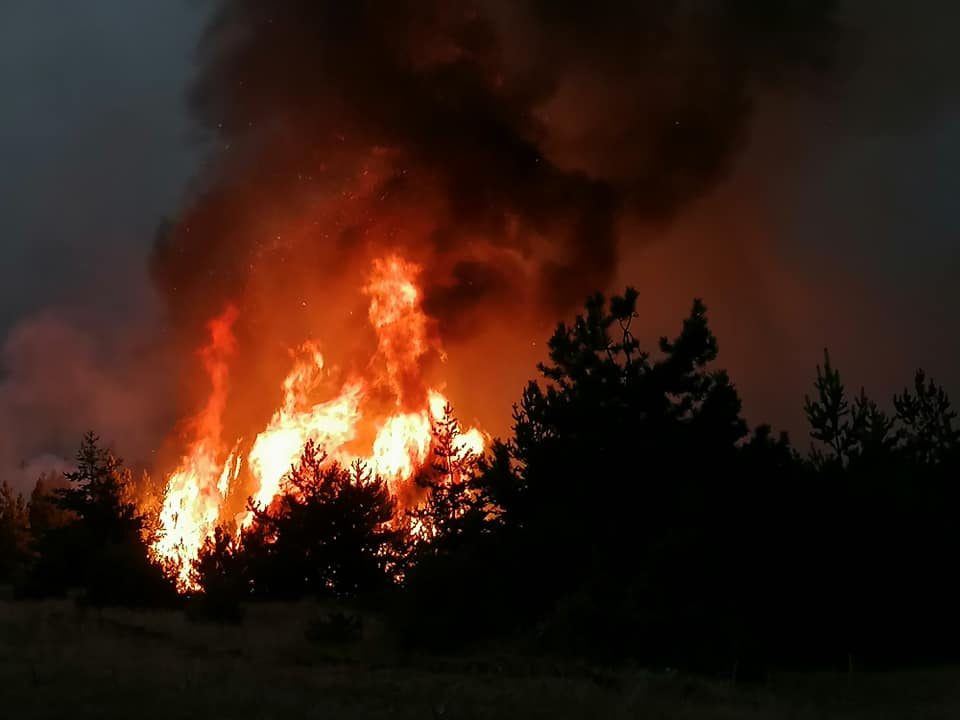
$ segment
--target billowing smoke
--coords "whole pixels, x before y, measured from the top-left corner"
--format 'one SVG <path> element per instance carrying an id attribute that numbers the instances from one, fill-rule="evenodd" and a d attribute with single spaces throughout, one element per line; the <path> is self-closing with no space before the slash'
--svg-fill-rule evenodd
<path id="1" fill-rule="evenodd" d="M 173 395 L 176 379 L 176 362 L 164 338 L 158 335 L 155 324 L 149 327 L 129 327 L 119 322 L 113 327 L 92 326 L 99 318 L 88 318 L 64 308 L 50 308 L 16 325 L 0 346 L 0 365 L 4 372 L 0 385 L 0 465 L 5 480 L 27 495 L 40 475 L 70 468 L 83 431 L 94 430 L 134 468 L 149 468 L 154 464 L 158 438 L 162 438 L 175 419 L 173 403 L 160 400 Z"/>
<path id="2" fill-rule="evenodd" d="M 836 35 L 830 1 L 680 0 L 479 0 L 469 3 L 428 0 L 218 0 L 201 45 L 190 103 L 195 119 L 207 133 L 213 149 L 180 214 L 157 237 L 150 268 L 173 321 L 175 341 L 165 334 L 166 316 L 151 312 L 121 325 L 109 314 L 50 310 L 19 323 L 4 341 L 0 358 L 0 420 L 9 430 L 0 441 L 0 462 L 25 491 L 41 470 L 62 466 L 85 429 L 95 429 L 133 464 L 165 469 L 180 447 L 162 449 L 159 439 L 198 408 L 207 381 L 193 352 L 202 344 L 205 324 L 229 303 L 239 306 L 237 361 L 230 378 L 234 401 L 226 432 L 244 434 L 272 412 L 278 399 L 269 392 L 290 366 L 289 350 L 307 338 L 322 338 L 325 356 L 347 361 L 375 341 L 367 324 L 363 280 L 372 259 L 394 251 L 422 266 L 427 308 L 446 348 L 486 331 L 514 333 L 495 353 L 519 353 L 589 292 L 610 287 L 627 246 L 648 242 L 648 228 L 663 227 L 724 178 L 748 135 L 753 107 L 760 93 L 807 86 L 829 68 Z M 445 372 L 472 416 L 498 382 L 502 398 L 513 398 L 533 367 L 527 356 L 485 378 L 493 351 L 484 350 Z"/>
<path id="3" fill-rule="evenodd" d="M 339 292 L 345 277 L 384 248 L 399 249 L 425 266 L 427 304 L 446 340 L 471 332 L 492 308 L 547 308 L 553 318 L 594 290 L 611 285 L 622 243 L 644 241 L 643 234 L 619 237 L 624 216 L 655 224 L 669 220 L 722 179 L 747 136 L 755 96 L 766 89 L 802 86 L 829 68 L 834 38 L 833 3 L 823 0 L 763 3 L 747 0 L 659 1 L 487 0 L 459 4 L 432 0 L 272 0 L 221 0 L 200 49 L 200 71 L 191 96 L 197 116 L 215 140 L 216 151 L 181 218 L 164 232 L 155 250 L 154 272 L 183 327 L 196 327 L 238 296 L 246 302 L 245 327 L 260 338 L 267 308 L 294 339 Z"/>

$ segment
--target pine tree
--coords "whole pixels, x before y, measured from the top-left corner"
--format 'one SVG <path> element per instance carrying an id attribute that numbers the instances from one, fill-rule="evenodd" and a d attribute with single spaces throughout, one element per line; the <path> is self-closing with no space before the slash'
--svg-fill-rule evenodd
<path id="1" fill-rule="evenodd" d="M 143 518 L 138 514 L 135 506 L 129 499 L 131 492 L 131 478 L 129 470 L 123 467 L 122 461 L 105 448 L 100 447 L 98 437 L 90 431 L 84 436 L 76 458 L 77 466 L 76 470 L 64 474 L 69 483 L 68 487 L 54 490 L 57 508 L 69 513 L 96 539 L 102 541 L 116 541 L 139 535 L 142 528 Z"/>
<path id="2" fill-rule="evenodd" d="M 848 461 L 850 451 L 855 441 L 852 436 L 850 417 L 851 410 L 839 372 L 832 366 L 828 350 L 824 350 L 824 365 L 817 365 L 815 387 L 817 394 L 816 400 L 806 396 L 804 408 L 811 430 L 811 437 L 826 447 L 826 454 L 818 448 L 814 448 L 812 455 L 815 463 L 820 466 L 832 463 L 843 467 Z"/>
<path id="3" fill-rule="evenodd" d="M 423 502 L 415 509 L 409 512 L 413 528 L 422 541 L 435 550 L 452 542 L 484 518 L 477 505 L 478 499 L 474 486 L 478 459 L 472 451 L 461 442 L 462 432 L 451 405 L 446 403 L 442 417 L 434 419 L 432 426 L 431 462 L 418 476 L 416 480 L 419 485 L 427 489 Z"/>
<path id="4" fill-rule="evenodd" d="M 396 565 L 397 551 L 401 544 L 401 534 L 392 523 L 395 505 L 385 481 L 372 475 L 366 466 L 357 461 L 349 469 L 328 462 L 325 454 L 310 441 L 304 449 L 299 463 L 286 477 L 286 491 L 268 508 L 253 508 L 256 522 L 244 533 L 243 544 L 248 557 L 254 594 L 284 597 L 314 596 L 342 598 L 369 594 L 389 587 L 393 581 L 391 570 Z"/>
<path id="5" fill-rule="evenodd" d="M 899 438 L 904 449 L 918 462 L 928 465 L 935 464 L 946 459 L 960 447 L 960 429 L 953 427 L 958 414 L 952 409 L 951 400 L 943 388 L 927 377 L 923 370 L 917 370 L 912 391 L 908 388 L 894 398 L 896 418 L 900 425 Z"/>
<path id="6" fill-rule="evenodd" d="M 249 556 L 247 549 L 243 547 L 234 528 L 217 526 L 213 535 L 207 538 L 191 568 L 192 581 L 201 589 L 200 597 L 191 598 L 191 615 L 198 619 L 232 623 L 239 622 L 243 617 L 242 602 L 250 596 L 251 588 L 250 575 L 247 560 Z"/>
<path id="7" fill-rule="evenodd" d="M 31 592 L 42 594 L 61 593 L 72 587 L 83 589 L 85 601 L 97 604 L 147 604 L 167 602 L 171 597 L 172 589 L 159 568 L 152 564 L 149 558 L 144 519 L 132 501 L 130 474 L 110 451 L 100 446 L 98 437 L 92 432 L 85 435 L 78 452 L 76 470 L 64 474 L 69 485 L 53 490 L 53 506 L 66 516 L 66 522 L 44 528 L 37 544 L 39 555 L 32 577 Z M 39 524 L 43 515 L 38 511 L 35 518 Z"/>
<path id="8" fill-rule="evenodd" d="M 722 645 L 712 633 L 729 621 L 729 596 L 720 594 L 722 571 L 732 560 L 726 528 L 737 509 L 731 485 L 743 461 L 739 448 L 747 430 L 738 393 L 726 373 L 712 368 L 719 346 L 710 329 L 704 304 L 696 299 L 677 337 L 660 339 L 657 353 L 645 352 L 635 336 L 639 294 L 629 287 L 621 297 L 593 295 L 572 323 L 560 323 L 549 341 L 549 360 L 539 365 L 542 381 L 528 383 L 514 412 L 513 438 L 496 444 L 476 473 L 474 507 L 482 508 L 486 531 L 448 562 L 431 557 L 411 579 L 425 598 L 436 594 L 439 607 L 465 607 L 465 592 L 499 606 L 499 622 L 516 626 L 553 621 L 555 627 L 541 637 L 599 652 L 623 652 L 630 648 L 663 658 L 687 644 L 716 653 Z M 705 627 L 706 618 L 716 619 L 712 627 Z"/>
<path id="9" fill-rule="evenodd" d="M 824 350 L 824 364 L 816 368 L 817 376 L 815 381 L 816 399 L 806 396 L 804 409 L 810 426 L 810 437 L 818 443 L 811 449 L 811 460 L 815 467 L 822 469 L 842 469 L 857 465 L 875 466 L 890 462 L 899 438 L 895 430 L 897 419 L 884 412 L 875 401 L 868 397 L 863 387 L 851 402 L 848 398 L 839 371 L 831 363 L 829 352 Z"/>

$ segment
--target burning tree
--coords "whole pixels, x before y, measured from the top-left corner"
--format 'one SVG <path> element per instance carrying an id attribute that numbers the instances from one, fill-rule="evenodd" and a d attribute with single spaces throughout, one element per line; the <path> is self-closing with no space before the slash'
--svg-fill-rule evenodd
<path id="1" fill-rule="evenodd" d="M 432 428 L 431 462 L 422 468 L 416 479 L 417 484 L 427 490 L 422 502 L 408 513 L 418 542 L 429 551 L 448 545 L 469 531 L 470 526 L 484 519 L 485 514 L 478 505 L 479 500 L 475 485 L 478 457 L 465 438 L 450 404 L 446 403 L 440 416 L 435 417 Z"/>
<path id="2" fill-rule="evenodd" d="M 265 519 L 278 499 L 309 497 L 295 487 L 308 476 L 288 472 L 297 462 L 304 473 L 321 457 L 340 468 L 326 480 L 340 488 L 343 473 L 354 474 L 353 486 L 365 486 L 381 482 L 395 506 L 394 524 L 399 528 L 404 512 L 414 506 L 422 493 L 414 480 L 430 462 L 434 423 L 443 420 L 449 403 L 441 390 L 426 383 L 425 366 L 430 355 L 440 357 L 440 346 L 422 304 L 417 265 L 394 255 L 376 259 L 362 291 L 369 301 L 367 318 L 376 338 L 376 350 L 360 370 L 342 379 L 328 364 L 317 340 L 308 341 L 297 348 L 295 365 L 281 383 L 282 397 L 278 408 L 249 444 L 224 436 L 230 396 L 229 373 L 234 346 L 233 327 L 239 317 L 231 308 L 209 324 L 210 341 L 200 354 L 210 380 L 211 395 L 200 413 L 187 425 L 189 444 L 176 469 L 168 475 L 160 517 L 161 530 L 151 548 L 155 560 L 173 569 L 181 592 L 198 587 L 189 570 L 205 541 L 219 525 L 234 523 L 241 531 Z M 485 441 L 478 429 L 457 430 L 456 452 L 481 453 Z M 252 497 L 252 505 L 246 512 L 231 505 L 230 497 Z M 376 480 L 362 479 L 357 473 L 373 476 Z M 300 457 L 306 446 L 311 454 Z"/>
<path id="3" fill-rule="evenodd" d="M 308 441 L 298 462 L 282 479 L 280 490 L 265 508 L 251 499 L 248 511 L 252 519 L 241 529 L 218 526 L 205 542 L 191 568 L 191 587 L 202 588 L 203 611 L 219 619 L 236 620 L 243 614 L 238 603 L 244 598 L 322 596 L 340 599 L 368 595 L 402 580 L 411 563 L 452 547 L 485 520 L 487 512 L 474 486 L 479 460 L 448 402 L 433 420 L 430 461 L 420 468 L 415 483 L 426 491 L 413 510 L 401 510 L 385 479 L 375 474 L 359 459 L 346 468 L 333 460 L 312 441 Z"/>
<path id="4" fill-rule="evenodd" d="M 327 461 L 327 455 L 312 442 L 308 442 L 298 463 L 284 479 L 284 491 L 266 508 L 252 507 L 254 521 L 242 534 L 242 545 L 254 595 L 277 597 L 354 597 L 384 589 L 392 583 L 390 570 L 402 545 L 402 535 L 392 524 L 395 514 L 395 503 L 385 481 L 372 473 L 362 462 L 356 461 L 348 468 Z"/>

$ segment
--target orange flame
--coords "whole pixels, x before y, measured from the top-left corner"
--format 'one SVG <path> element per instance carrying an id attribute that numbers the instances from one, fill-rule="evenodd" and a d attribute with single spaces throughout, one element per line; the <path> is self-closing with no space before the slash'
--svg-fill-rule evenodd
<path id="1" fill-rule="evenodd" d="M 239 458 L 234 458 L 235 451 L 223 461 L 222 432 L 222 419 L 228 395 L 229 362 L 236 345 L 232 330 L 239 313 L 234 306 L 230 306 L 209 324 L 210 342 L 200 353 L 212 387 L 206 406 L 189 424 L 192 441 L 178 468 L 168 478 L 159 520 L 163 531 L 152 548 L 153 556 L 177 567 L 179 586 L 189 586 L 190 561 L 197 556 L 206 536 L 211 533 L 220 516 L 220 509 L 232 479 L 240 472 Z"/>
<path id="2" fill-rule="evenodd" d="M 225 521 L 225 500 L 244 467 L 252 481 L 254 506 L 267 507 L 283 488 L 283 479 L 298 460 L 305 444 L 311 440 L 334 461 L 346 464 L 359 460 L 387 482 L 392 493 L 401 500 L 412 496 L 413 477 L 430 459 L 433 422 L 443 418 L 448 401 L 440 391 L 423 386 L 421 362 L 431 349 L 428 319 L 421 308 L 421 292 L 416 283 L 419 266 L 394 256 L 374 261 L 371 276 L 363 291 L 369 298 L 369 320 L 377 334 L 377 350 L 364 377 L 349 378 L 334 397 L 317 402 L 315 396 L 327 369 L 317 342 L 307 342 L 300 348 L 299 359 L 282 383 L 282 404 L 254 440 L 245 458 L 239 452 L 240 440 L 228 452 L 221 441 L 222 419 L 227 400 L 228 361 L 235 347 L 230 329 L 238 314 L 231 308 L 211 324 L 211 345 L 202 352 L 213 390 L 204 410 L 194 421 L 194 439 L 176 470 L 169 475 L 160 520 L 162 532 L 152 549 L 156 559 L 178 566 L 177 583 L 181 590 L 194 589 L 189 567 L 218 523 Z M 458 452 L 480 454 L 486 441 L 478 428 L 468 428 L 456 438 Z M 368 453 L 359 455 L 349 449 L 358 439 L 362 420 L 375 430 Z M 376 403 L 368 402 L 374 387 L 391 394 L 395 412 L 378 414 Z M 236 517 L 238 530 L 254 520 L 249 510 Z"/>
<path id="3" fill-rule="evenodd" d="M 417 381 L 420 359 L 429 350 L 427 324 L 427 319 L 420 306 L 420 292 L 415 282 L 419 267 L 394 256 L 384 259 L 374 260 L 372 278 L 363 291 L 370 298 L 369 319 L 378 336 L 378 352 L 386 367 L 386 379 L 395 393 L 398 405 L 404 400 L 404 391 L 412 380 Z"/>

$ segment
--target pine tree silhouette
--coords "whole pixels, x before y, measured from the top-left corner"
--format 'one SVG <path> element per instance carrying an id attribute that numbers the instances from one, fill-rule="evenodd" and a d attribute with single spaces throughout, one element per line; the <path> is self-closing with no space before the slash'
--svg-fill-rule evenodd
<path id="1" fill-rule="evenodd" d="M 53 490 L 53 504 L 66 518 L 65 522 L 45 529 L 38 542 L 39 556 L 30 584 L 32 592 L 42 594 L 61 593 L 70 588 L 83 589 L 83 601 L 95 604 L 114 604 L 137 605 L 171 602 L 174 592 L 161 570 L 149 560 L 147 525 L 132 501 L 130 474 L 110 451 L 100 446 L 98 437 L 92 432 L 85 435 L 78 452 L 76 470 L 64 474 L 69 485 Z"/>
<path id="2" fill-rule="evenodd" d="M 327 457 L 312 441 L 304 448 L 299 464 L 287 475 L 285 492 L 268 508 L 254 508 L 255 522 L 242 541 L 248 553 L 253 593 L 262 596 L 290 597 L 307 596 L 342 598 L 355 597 L 383 590 L 392 584 L 391 570 L 396 562 L 397 548 L 401 546 L 401 534 L 392 524 L 395 506 L 386 483 L 358 461 L 348 468 L 327 462 Z"/>
<path id="3" fill-rule="evenodd" d="M 454 415 L 452 406 L 448 403 L 444 408 L 443 416 L 434 420 L 432 426 L 431 458 L 429 464 L 416 476 L 416 482 L 427 490 L 424 500 L 418 507 L 408 513 L 414 530 L 429 551 L 438 551 L 448 547 L 484 519 L 482 510 L 478 505 L 478 497 L 474 487 L 478 458 L 458 440 L 462 437 L 460 425 Z"/>

